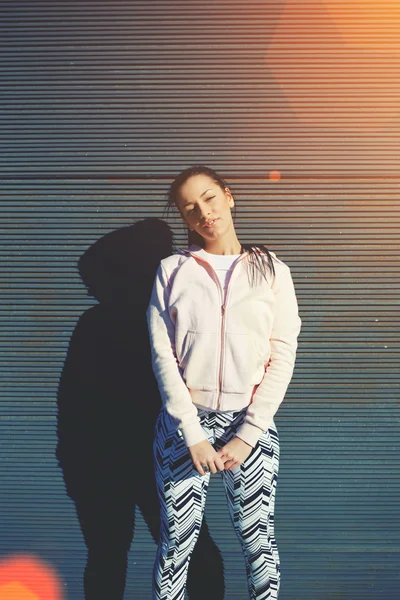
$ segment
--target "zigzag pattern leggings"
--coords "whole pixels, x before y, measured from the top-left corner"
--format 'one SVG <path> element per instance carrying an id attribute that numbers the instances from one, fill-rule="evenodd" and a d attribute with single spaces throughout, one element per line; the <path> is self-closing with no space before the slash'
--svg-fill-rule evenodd
<path id="1" fill-rule="evenodd" d="M 153 600 L 184 600 L 188 566 L 201 527 L 210 475 L 201 476 L 194 467 L 180 430 L 176 429 L 169 414 L 162 408 L 156 421 L 154 444 L 154 463 L 161 518 L 160 538 L 153 573 Z M 247 459 L 237 469 L 220 472 L 224 483 L 231 520 L 244 554 L 250 600 L 277 600 L 280 583 L 280 561 L 274 531 L 274 507 L 279 465 L 279 438 L 276 428 L 270 427 L 261 437 Z M 198 408 L 201 424 L 211 444 L 217 450 L 233 437 L 243 420 L 246 410 L 224 412 L 208 411 Z"/>

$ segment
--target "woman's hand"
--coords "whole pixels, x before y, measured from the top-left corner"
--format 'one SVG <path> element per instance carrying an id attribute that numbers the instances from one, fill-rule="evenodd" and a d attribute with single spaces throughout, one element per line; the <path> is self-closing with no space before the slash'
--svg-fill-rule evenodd
<path id="1" fill-rule="evenodd" d="M 193 463 L 197 471 L 202 475 L 206 474 L 201 465 L 207 465 L 212 473 L 224 470 L 224 463 L 208 440 L 205 440 L 188 447 Z"/>
<path id="2" fill-rule="evenodd" d="M 239 465 L 243 463 L 250 454 L 253 448 L 252 446 L 248 444 L 238 437 L 234 436 L 229 442 L 219 449 L 217 453 L 220 457 L 224 464 L 224 469 L 228 470 L 232 470 L 236 469 Z"/>

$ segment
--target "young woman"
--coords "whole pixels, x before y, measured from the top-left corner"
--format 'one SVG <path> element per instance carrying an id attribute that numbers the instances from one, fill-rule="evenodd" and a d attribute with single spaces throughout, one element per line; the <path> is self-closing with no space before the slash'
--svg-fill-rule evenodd
<path id="1" fill-rule="evenodd" d="M 279 464 L 279 438 L 273 418 L 284 397 L 293 372 L 301 323 L 290 268 L 262 244 L 243 245 L 238 240 L 232 218 L 234 199 L 226 183 L 214 170 L 199 164 L 179 173 L 169 189 L 168 206 L 176 206 L 189 231 L 189 247 L 161 260 L 155 278 L 150 301 L 146 312 L 152 352 L 152 364 L 162 399 L 162 407 L 155 426 L 154 463 L 161 513 L 161 533 L 153 573 L 153 600 L 183 600 L 189 563 L 202 521 L 210 473 L 221 472 L 232 522 L 244 553 L 250 600 L 278 599 L 280 580 L 280 560 L 274 533 L 274 507 Z M 254 276 L 257 269 L 260 273 L 257 282 Z"/>

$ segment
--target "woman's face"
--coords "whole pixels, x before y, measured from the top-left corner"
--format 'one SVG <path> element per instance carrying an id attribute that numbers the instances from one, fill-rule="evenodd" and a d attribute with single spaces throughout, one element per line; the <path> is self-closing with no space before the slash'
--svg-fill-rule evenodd
<path id="1" fill-rule="evenodd" d="M 180 187 L 177 202 L 177 206 L 186 224 L 206 239 L 215 239 L 221 235 L 233 226 L 231 209 L 234 205 L 234 200 L 227 186 L 224 192 L 217 183 L 204 174 L 198 174 L 192 176 Z M 215 223 L 210 227 L 204 227 L 205 223 L 213 220 L 216 219 Z"/>

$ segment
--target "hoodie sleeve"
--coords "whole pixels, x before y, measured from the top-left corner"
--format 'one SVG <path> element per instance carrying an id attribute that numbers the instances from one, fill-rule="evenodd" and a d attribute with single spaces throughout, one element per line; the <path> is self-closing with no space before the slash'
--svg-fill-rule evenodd
<path id="1" fill-rule="evenodd" d="M 298 312 L 298 305 L 290 269 L 287 264 L 280 262 L 280 268 L 272 288 L 276 296 L 275 315 L 270 340 L 271 351 L 269 364 L 248 408 L 243 422 L 235 435 L 254 447 L 262 433 L 270 427 L 274 416 L 283 400 L 292 376 L 296 359 L 297 339 L 301 329 L 302 322 Z"/>
<path id="2" fill-rule="evenodd" d="M 169 315 L 168 302 L 170 291 L 168 284 L 168 277 L 162 264 L 160 261 L 156 274 L 146 315 L 149 333 L 152 358 L 152 366 L 157 382 L 163 405 L 176 424 L 177 429 L 181 429 L 184 440 L 188 447 L 207 439 L 199 419 L 197 409 L 193 403 L 188 389 L 180 371 L 175 348 L 175 326 Z"/>

